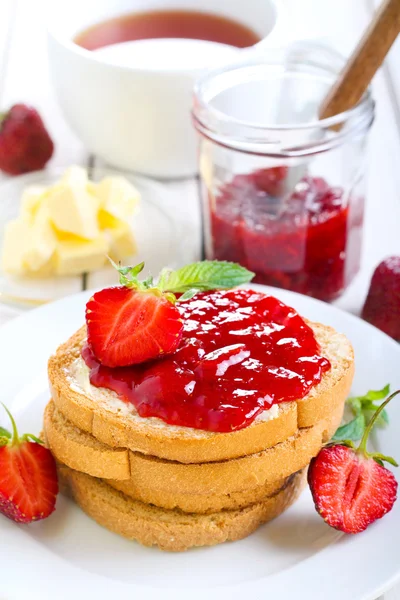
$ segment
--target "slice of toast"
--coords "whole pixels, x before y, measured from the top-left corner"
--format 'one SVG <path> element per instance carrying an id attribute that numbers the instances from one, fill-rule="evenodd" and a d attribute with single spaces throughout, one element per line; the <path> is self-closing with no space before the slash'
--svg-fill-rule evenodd
<path id="1" fill-rule="evenodd" d="M 177 509 L 186 513 L 205 514 L 209 514 L 225 510 L 235 510 L 247 507 L 262 501 L 266 498 L 275 495 L 284 489 L 288 484 L 292 476 L 273 482 L 265 482 L 264 484 L 248 490 L 223 494 L 182 494 L 176 491 L 156 490 L 149 488 L 144 489 L 139 487 L 133 479 L 125 481 L 109 480 L 103 480 L 115 489 L 120 491 L 130 498 L 165 509 L 173 510 Z"/>
<path id="2" fill-rule="evenodd" d="M 174 551 L 181 551 L 200 546 L 210 546 L 227 541 L 239 540 L 249 535 L 262 524 L 278 516 L 298 498 L 305 484 L 306 477 L 305 472 L 293 475 L 284 489 L 274 495 L 243 509 L 218 511 L 208 515 L 189 514 L 176 510 L 167 510 L 133 500 L 100 480 L 61 465 L 58 469 L 61 489 L 71 495 L 83 511 L 104 527 L 127 538 L 137 541 L 146 546 L 158 546 L 161 550 Z"/>
<path id="3" fill-rule="evenodd" d="M 122 401 L 112 392 L 95 388 L 88 383 L 82 384 L 76 375 L 76 366 L 79 362 L 81 349 L 86 337 L 86 331 L 84 327 L 76 333 L 50 358 L 48 369 L 51 393 L 57 408 L 78 428 L 93 435 L 97 439 L 107 445 L 116 448 L 127 448 L 137 452 L 184 463 L 197 463 L 227 460 L 256 453 L 274 446 L 292 436 L 301 428 L 309 427 L 329 418 L 344 406 L 345 399 L 349 391 L 354 371 L 353 351 L 351 345 L 344 335 L 338 333 L 330 327 L 314 323 L 310 323 L 321 347 L 321 353 L 330 360 L 332 367 L 323 377 L 322 381 L 311 390 L 303 399 L 293 402 L 281 403 L 272 408 L 273 415 L 268 411 L 259 416 L 251 425 L 241 430 L 228 433 L 217 433 L 189 428 L 171 426 L 157 418 L 141 418 L 132 405 Z"/>
<path id="4" fill-rule="evenodd" d="M 59 463 L 81 472 L 103 478 L 113 488 L 121 491 L 126 495 L 136 500 L 167 509 L 179 509 L 184 512 L 204 514 L 219 511 L 225 509 L 238 509 L 251 505 L 279 492 L 287 485 L 288 477 L 273 481 L 268 480 L 262 484 L 246 490 L 220 494 L 210 493 L 210 485 L 201 493 L 193 494 L 181 493 L 177 490 L 156 489 L 147 482 L 143 486 L 134 478 L 120 480 L 113 475 L 112 462 L 112 452 L 116 453 L 115 473 L 121 474 L 120 451 L 111 449 L 99 442 L 89 434 L 82 432 L 66 420 L 56 408 L 53 402 L 49 402 L 45 410 L 43 437 Z M 129 451 L 125 451 L 126 455 L 126 461 L 129 471 Z"/>
<path id="5" fill-rule="evenodd" d="M 96 477 L 114 480 L 114 485 L 126 491 L 128 487 L 119 486 L 126 483 L 131 491 L 136 490 L 137 498 L 149 498 L 150 493 L 156 498 L 164 497 L 164 503 L 178 495 L 221 496 L 244 492 L 251 492 L 260 487 L 279 482 L 308 465 L 312 457 L 318 453 L 324 443 L 330 439 L 340 424 L 342 413 L 341 406 L 327 421 L 323 421 L 311 427 L 299 430 L 296 435 L 262 452 L 231 460 L 198 464 L 187 464 L 160 459 L 132 451 L 109 448 L 90 435 L 77 429 L 56 408 L 51 400 L 45 409 L 44 424 L 44 433 L 49 447 L 57 460 L 76 470 L 82 471 Z M 125 459 L 129 469 L 119 481 L 114 473 L 112 460 L 113 452 L 116 452 L 115 473 L 121 473 L 121 452 L 125 452 Z"/>

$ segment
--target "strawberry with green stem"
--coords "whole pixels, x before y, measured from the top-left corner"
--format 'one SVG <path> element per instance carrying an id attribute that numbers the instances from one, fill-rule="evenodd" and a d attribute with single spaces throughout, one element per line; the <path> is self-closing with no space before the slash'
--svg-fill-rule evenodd
<path id="1" fill-rule="evenodd" d="M 176 271 L 165 269 L 161 272 L 156 284 L 151 276 L 144 280 L 138 278 L 144 267 L 144 263 L 131 267 L 122 267 L 112 263 L 120 275 L 120 286 L 104 289 L 94 294 L 86 306 L 86 317 L 88 344 L 98 360 L 105 366 L 113 368 L 139 364 L 173 352 L 179 347 L 183 331 L 183 322 L 176 304 L 192 298 L 197 292 L 216 289 L 228 289 L 250 281 L 254 274 L 234 263 L 215 261 L 204 261 L 188 265 Z"/>
<path id="2" fill-rule="evenodd" d="M 58 492 L 57 474 L 55 461 L 51 453 L 38 438 L 31 434 L 25 434 L 20 438 L 15 421 L 8 409 L 3 405 L 11 421 L 12 427 L 12 433 L 0 427 L 0 513 L 12 520 L 21 523 L 28 523 L 46 518 L 54 511 Z"/>
<path id="3" fill-rule="evenodd" d="M 400 389 L 389 396 L 386 401 L 382 403 L 373 415 L 365 430 L 359 446 L 355 448 L 352 440 L 346 440 L 326 446 L 319 453 L 311 462 L 308 473 L 308 480 L 315 505 L 317 511 L 330 526 L 346 533 L 357 533 L 364 530 L 377 519 L 381 518 L 391 510 L 397 497 L 397 483 L 393 473 L 384 466 L 385 461 L 394 466 L 398 466 L 394 459 L 377 452 L 367 452 L 367 444 L 370 433 L 386 406 L 400 391 Z"/>

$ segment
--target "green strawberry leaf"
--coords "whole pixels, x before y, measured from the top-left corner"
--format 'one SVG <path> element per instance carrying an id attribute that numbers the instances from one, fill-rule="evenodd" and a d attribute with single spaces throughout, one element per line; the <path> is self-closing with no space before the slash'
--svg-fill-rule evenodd
<path id="1" fill-rule="evenodd" d="M 327 447 L 334 446 L 339 444 L 353 449 L 355 448 L 355 446 L 352 440 L 346 439 L 338 441 L 336 441 L 332 439 L 330 442 L 325 445 Z"/>
<path id="2" fill-rule="evenodd" d="M 4 428 L 0 427 L 0 437 L 4 437 L 8 439 L 11 439 L 11 433 L 7 430 Z"/>
<path id="3" fill-rule="evenodd" d="M 331 441 L 339 441 L 346 440 L 357 441 L 362 438 L 365 427 L 365 418 L 362 413 L 349 422 L 339 427 L 333 437 Z"/>
<path id="4" fill-rule="evenodd" d="M 393 458 L 389 456 L 384 455 L 380 453 L 374 453 L 371 455 L 374 460 L 383 466 L 383 462 L 387 462 L 393 466 L 397 467 L 399 466 L 396 460 Z"/>
<path id="5" fill-rule="evenodd" d="M 8 437 L 4 436 L 0 436 L 0 447 L 6 446 L 9 443 L 10 439 Z"/>
<path id="6" fill-rule="evenodd" d="M 39 438 L 32 434 L 28 433 L 29 434 L 24 434 L 21 439 L 23 441 L 30 441 L 34 442 L 38 444 L 44 445 L 44 442 Z"/>
<path id="7" fill-rule="evenodd" d="M 248 282 L 254 277 L 254 273 L 235 263 L 223 261 L 201 261 L 181 268 L 176 271 L 166 270 L 162 270 L 159 280 L 158 287 L 163 291 L 167 291 L 175 293 L 183 293 L 194 288 L 200 291 L 204 291 L 216 289 L 229 289 Z"/>

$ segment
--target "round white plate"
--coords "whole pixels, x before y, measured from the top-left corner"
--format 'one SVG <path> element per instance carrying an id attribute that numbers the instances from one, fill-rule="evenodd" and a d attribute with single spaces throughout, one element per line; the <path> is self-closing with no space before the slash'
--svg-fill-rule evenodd
<path id="1" fill-rule="evenodd" d="M 0 598 L 12 600 L 52 598 L 64 599 L 92 597 L 100 600 L 114 598 L 193 600 L 235 600 L 267 598 L 321 600 L 374 600 L 400 577 L 400 501 L 395 505 L 391 513 L 361 534 L 347 537 L 329 528 L 317 514 L 308 491 L 285 514 L 242 541 L 175 554 L 142 547 L 105 530 L 89 519 L 70 501 L 60 496 L 56 512 L 46 521 L 27 526 L 18 526 L 0 515 Z M 90 294 L 86 292 L 41 307 L 4 326 L 0 335 L 0 359 L 2 378 L 1 400 L 7 404 L 17 418 L 21 431 L 40 432 L 43 408 L 49 398 L 45 367 L 49 354 L 82 324 L 85 302 Z M 327 304 L 289 292 L 274 289 L 273 293 L 309 319 L 326 323 L 347 334 L 354 346 L 356 358 L 356 374 L 352 392 L 359 394 L 391 384 L 393 390 L 400 388 L 400 346 L 370 325 Z M 400 459 L 400 399 L 395 399 L 389 407 L 390 426 L 378 434 L 376 443 L 380 450 Z M 0 423 L 7 422 L 1 413 Z"/>
<path id="2" fill-rule="evenodd" d="M 182 265 L 182 258 L 187 252 L 187 248 L 183 248 L 185 238 L 175 214 L 173 214 L 168 201 L 171 192 L 166 185 L 109 168 L 94 168 L 90 176 L 90 180 L 97 181 L 108 175 L 123 175 L 138 189 L 141 195 L 140 208 L 130 222 L 137 244 L 138 251 L 136 255 L 126 259 L 125 264 L 137 264 L 146 259 L 145 274 L 157 274 L 165 265 L 174 268 Z M 113 284 L 117 281 L 114 269 L 108 264 L 106 267 L 84 275 L 42 278 L 14 277 L 7 274 L 0 269 L 0 301 L 17 303 L 23 305 L 38 305 L 87 289 L 91 289 Z M 62 167 L 32 173 L 12 178 L 0 185 L 0 256 L 2 251 L 4 227 L 8 221 L 17 217 L 23 190 L 29 185 L 50 185 L 55 183 L 65 171 Z"/>

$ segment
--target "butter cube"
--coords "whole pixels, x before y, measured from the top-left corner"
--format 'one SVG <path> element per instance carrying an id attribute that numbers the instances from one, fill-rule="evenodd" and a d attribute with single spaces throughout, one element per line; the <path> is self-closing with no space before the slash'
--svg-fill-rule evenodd
<path id="1" fill-rule="evenodd" d="M 73 187 L 80 187 L 81 189 L 85 189 L 88 183 L 88 179 L 87 172 L 85 168 L 78 166 L 74 165 L 68 168 L 67 168 L 60 181 L 60 184 Z"/>
<path id="2" fill-rule="evenodd" d="M 31 243 L 31 230 L 28 224 L 21 220 L 17 219 L 8 222 L 5 227 L 4 232 L 4 236 L 2 252 L 2 269 L 9 274 L 18 275 L 23 275 L 26 269 L 24 263 L 26 253 L 29 251 Z"/>
<path id="3" fill-rule="evenodd" d="M 114 216 L 108 212 L 102 209 L 100 209 L 98 213 L 98 225 L 102 231 L 110 229 L 118 228 L 119 224 L 126 222 Z"/>
<path id="4" fill-rule="evenodd" d="M 35 185 L 31 185 L 26 188 L 23 192 L 21 198 L 21 202 L 20 217 L 28 223 L 32 222 L 41 203 L 46 193 L 47 189 L 45 186 Z"/>
<path id="5" fill-rule="evenodd" d="M 29 271 L 34 272 L 38 271 L 48 264 L 56 248 L 57 239 L 50 220 L 49 208 L 45 202 L 41 204 L 36 213 L 31 224 L 31 234 L 30 247 L 25 257 L 25 266 Z"/>
<path id="6" fill-rule="evenodd" d="M 97 215 L 99 207 L 99 200 L 87 192 L 85 188 L 64 184 L 49 192 L 47 201 L 50 218 L 52 222 L 59 231 L 70 233 L 85 239 L 89 240 L 98 238 L 99 234 Z"/>
<path id="7" fill-rule="evenodd" d="M 95 239 L 84 241 L 71 240 L 65 241 L 58 241 L 54 258 L 55 272 L 58 275 L 70 275 L 79 274 L 95 270 L 104 266 L 106 262 L 106 256 L 109 250 L 109 244 L 105 237 L 101 235 Z"/>
<path id="8" fill-rule="evenodd" d="M 121 176 L 111 176 L 103 179 L 97 186 L 96 195 L 100 201 L 102 210 L 119 219 L 125 219 L 131 216 L 134 212 L 139 203 L 140 195 L 134 186 L 125 178 Z"/>
<path id="9" fill-rule="evenodd" d="M 137 252 L 137 248 L 133 234 L 128 224 L 121 220 L 116 227 L 109 230 L 107 232 L 110 242 L 110 248 L 109 253 L 111 259 L 117 262 L 125 258 L 133 256 Z"/>

